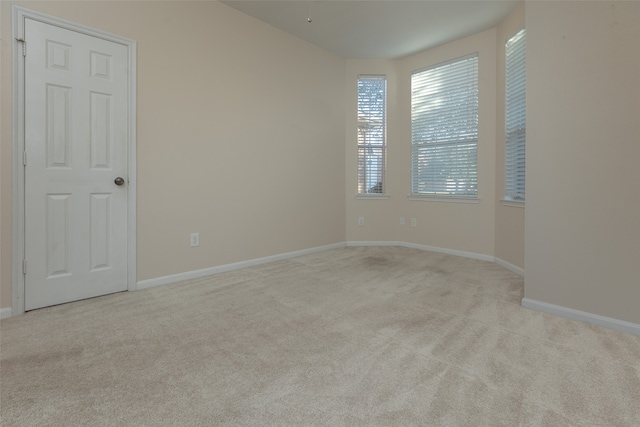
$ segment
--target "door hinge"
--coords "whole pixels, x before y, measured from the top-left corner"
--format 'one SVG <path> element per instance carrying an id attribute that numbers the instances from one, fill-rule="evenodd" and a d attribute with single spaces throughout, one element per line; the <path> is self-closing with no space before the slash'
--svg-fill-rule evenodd
<path id="1" fill-rule="evenodd" d="M 17 41 L 21 43 L 22 43 L 22 53 L 26 58 L 26 41 L 22 38 L 16 38 L 16 42 Z"/>
<path id="2" fill-rule="evenodd" d="M 27 164 L 27 152 L 25 151 L 23 151 L 23 166 L 26 166 Z"/>
<path id="3" fill-rule="evenodd" d="M 23 275 L 26 275 L 27 271 L 27 262 L 26 260 L 27 259 L 23 260 Z"/>

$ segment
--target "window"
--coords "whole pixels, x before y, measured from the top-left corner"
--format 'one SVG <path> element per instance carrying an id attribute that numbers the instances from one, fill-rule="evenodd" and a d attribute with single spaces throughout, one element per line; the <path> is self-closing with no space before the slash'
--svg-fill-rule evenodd
<path id="1" fill-rule="evenodd" d="M 366 76 L 358 77 L 358 134 L 357 138 L 358 150 L 358 194 L 382 194 L 386 191 L 384 178 L 386 149 L 386 76 Z"/>
<path id="2" fill-rule="evenodd" d="M 469 55 L 412 73 L 411 88 L 412 153 L 412 195 L 451 198 L 477 198 L 477 153 L 478 131 L 478 54 Z"/>
<path id="3" fill-rule="evenodd" d="M 526 79 L 525 32 L 523 28 L 506 42 L 506 68 L 505 125 L 506 146 L 505 151 L 505 198 L 509 200 L 525 201 L 525 168 L 526 164 L 525 151 L 526 117 Z"/>

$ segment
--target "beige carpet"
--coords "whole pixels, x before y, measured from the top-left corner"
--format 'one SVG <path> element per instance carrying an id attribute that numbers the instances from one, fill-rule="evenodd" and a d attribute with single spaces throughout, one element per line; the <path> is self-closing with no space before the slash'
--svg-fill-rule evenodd
<path id="1" fill-rule="evenodd" d="M 518 426 L 640 426 L 640 338 L 520 308 L 524 280 L 495 264 L 411 249 L 362 247 L 339 249 L 139 292 L 117 294 L 40 310 L 1 321 L 0 406 L 3 426 L 171 425 L 288 426 Z"/>

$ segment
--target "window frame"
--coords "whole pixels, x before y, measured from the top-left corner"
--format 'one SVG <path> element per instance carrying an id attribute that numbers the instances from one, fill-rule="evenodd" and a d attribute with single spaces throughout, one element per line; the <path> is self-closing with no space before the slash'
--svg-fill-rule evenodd
<path id="1" fill-rule="evenodd" d="M 385 74 L 359 74 L 357 78 L 357 142 L 356 146 L 357 156 L 357 198 L 388 198 L 386 178 L 387 154 L 387 78 Z M 382 106 L 372 104 L 366 105 L 361 105 L 361 81 L 368 81 L 382 82 L 383 95 Z M 367 183 L 369 173 L 373 170 L 377 177 L 375 184 Z M 371 136 L 372 131 L 374 135 L 374 141 L 367 141 L 367 136 Z M 372 169 L 369 165 L 374 161 L 378 164 Z M 379 186 L 379 191 L 368 191 Z"/>
<path id="2" fill-rule="evenodd" d="M 503 204 L 510 206 L 523 206 L 526 199 L 526 29 L 522 27 L 505 39 L 505 106 L 504 117 L 505 121 L 504 132 L 504 195 Z M 514 50 L 510 51 L 512 45 Z"/>
<path id="3" fill-rule="evenodd" d="M 413 71 L 411 75 L 411 191 L 410 200 L 433 200 L 477 203 L 479 199 L 478 184 L 479 108 L 479 51 L 468 54 Z M 437 182 L 438 171 L 427 164 L 430 150 L 433 154 L 434 163 L 446 161 L 443 170 L 442 182 Z M 452 111 L 463 111 L 463 121 L 455 119 L 450 115 L 444 122 L 440 120 Z M 435 90 L 430 94 L 422 94 L 418 92 L 429 92 L 429 88 L 442 86 L 445 90 Z M 455 104 L 464 102 L 465 110 L 457 110 Z M 462 172 L 454 171 L 462 166 Z M 447 162 L 447 157 L 455 159 Z M 464 169 L 465 163 L 471 165 Z M 429 102 L 435 106 L 426 106 Z M 466 91 L 471 90 L 471 97 Z M 456 121 L 463 124 L 459 127 Z M 426 186 L 426 190 L 419 187 Z"/>

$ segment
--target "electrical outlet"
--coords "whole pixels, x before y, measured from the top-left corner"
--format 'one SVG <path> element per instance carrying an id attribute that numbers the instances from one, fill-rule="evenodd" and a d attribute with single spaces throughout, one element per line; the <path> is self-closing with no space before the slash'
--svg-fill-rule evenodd
<path id="1" fill-rule="evenodd" d="M 359 217 L 358 220 L 358 225 L 360 226 L 364 226 L 364 217 Z"/>
<path id="2" fill-rule="evenodd" d="M 417 222 L 416 218 L 411 218 L 411 227 L 415 227 L 417 226 Z"/>
<path id="3" fill-rule="evenodd" d="M 191 233 L 190 238 L 190 245 L 191 247 L 195 247 L 199 246 L 199 232 L 195 232 L 197 233 Z"/>
<path id="4" fill-rule="evenodd" d="M 405 219 L 404 217 L 400 217 L 400 224 L 401 226 L 405 225 Z"/>

